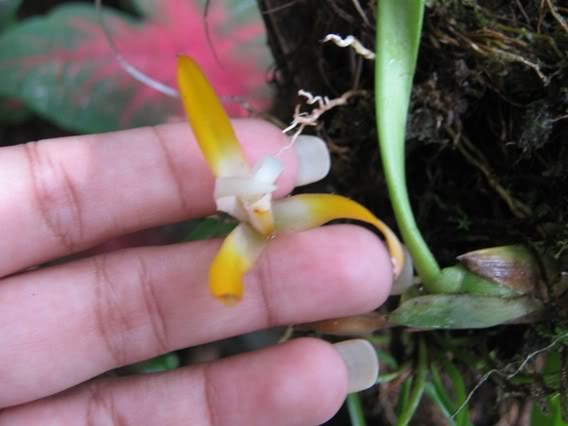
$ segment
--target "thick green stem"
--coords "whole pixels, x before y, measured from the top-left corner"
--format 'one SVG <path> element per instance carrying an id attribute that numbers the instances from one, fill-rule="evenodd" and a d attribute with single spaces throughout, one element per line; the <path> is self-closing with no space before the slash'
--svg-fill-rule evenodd
<path id="1" fill-rule="evenodd" d="M 409 103 L 421 32 L 424 8 L 424 0 L 378 0 L 375 78 L 375 100 L 380 150 L 389 193 L 399 228 L 413 260 L 415 267 L 425 286 L 432 292 L 442 291 L 437 282 L 440 268 L 418 229 L 411 207 L 406 184 L 405 169 L 405 133 Z"/>

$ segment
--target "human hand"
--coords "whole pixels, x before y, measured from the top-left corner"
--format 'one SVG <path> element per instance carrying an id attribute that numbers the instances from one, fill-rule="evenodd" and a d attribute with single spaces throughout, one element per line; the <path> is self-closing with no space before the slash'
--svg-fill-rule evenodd
<path id="1" fill-rule="evenodd" d="M 379 239 L 366 230 L 352 225 L 336 225 L 301 233 L 279 236 L 271 243 L 247 277 L 247 293 L 240 304 L 229 308 L 210 297 L 207 285 L 208 267 L 222 242 L 214 240 L 163 246 L 127 248 L 37 270 L 22 271 L 47 261 L 88 250 L 110 239 L 148 228 L 214 213 L 213 180 L 186 123 L 107 134 L 65 138 L 0 149 L 0 254 L 0 407 L 0 426 L 108 424 L 163 425 L 317 425 L 336 413 L 354 376 L 334 346 L 316 339 L 298 339 L 272 348 L 208 364 L 187 367 L 159 374 L 85 381 L 111 369 L 137 362 L 171 351 L 267 327 L 350 315 L 374 309 L 388 297 L 392 275 L 389 256 Z M 251 162 L 278 150 L 288 142 L 276 128 L 255 120 L 234 121 L 235 130 Z M 277 195 L 283 196 L 293 188 L 298 172 L 297 159 L 292 149 L 281 152 L 284 169 Z M 355 353 L 366 353 L 363 345 L 354 344 Z"/>

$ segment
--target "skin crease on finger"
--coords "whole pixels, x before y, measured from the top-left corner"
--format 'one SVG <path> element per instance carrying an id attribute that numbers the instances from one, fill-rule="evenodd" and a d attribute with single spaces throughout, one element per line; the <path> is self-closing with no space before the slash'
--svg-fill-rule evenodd
<path id="1" fill-rule="evenodd" d="M 346 395 L 347 373 L 342 360 L 330 344 L 314 339 L 303 338 L 254 353 L 241 355 L 214 363 L 148 376 L 94 381 L 46 399 L 0 412 L 0 426 L 43 426 L 112 424 L 117 425 L 131 425 L 263 426 L 267 425 L 304 426 L 321 424 L 335 414 Z"/>

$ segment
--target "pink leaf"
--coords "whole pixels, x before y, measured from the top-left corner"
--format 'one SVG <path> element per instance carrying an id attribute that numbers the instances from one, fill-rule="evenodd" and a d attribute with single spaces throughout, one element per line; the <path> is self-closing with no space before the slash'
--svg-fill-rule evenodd
<path id="1" fill-rule="evenodd" d="M 0 94 L 21 99 L 33 109 L 66 127 L 88 132 L 131 127 L 179 119 L 183 117 L 180 101 L 166 96 L 138 82 L 123 70 L 112 53 L 93 8 L 69 5 L 58 8 L 47 17 L 32 19 L 0 36 L 0 68 L 4 81 L 0 88 Z M 140 21 L 106 10 L 105 19 L 118 49 L 128 62 L 152 78 L 175 88 L 175 62 L 177 54 L 186 54 L 195 58 L 203 68 L 221 96 L 242 98 L 257 108 L 266 107 L 269 97 L 266 81 L 266 70 L 269 59 L 268 49 L 264 44 L 264 30 L 259 16 L 242 24 L 230 25 L 229 7 L 223 7 L 223 2 L 213 1 L 209 11 L 208 20 L 211 45 L 208 39 L 202 9 L 197 0 L 163 0 L 154 4 L 153 14 Z M 245 115 L 245 110 L 238 103 L 226 104 L 230 115 Z"/>

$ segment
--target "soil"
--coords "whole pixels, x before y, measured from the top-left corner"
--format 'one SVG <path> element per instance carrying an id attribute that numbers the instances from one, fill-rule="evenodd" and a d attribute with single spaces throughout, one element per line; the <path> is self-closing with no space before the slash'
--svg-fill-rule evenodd
<path id="1" fill-rule="evenodd" d="M 568 47 L 568 5 L 560 1 L 522 0 L 430 0 L 427 5 L 407 132 L 407 180 L 418 224 L 436 257 L 443 266 L 455 264 L 456 256 L 471 250 L 508 244 L 524 244 L 555 257 L 564 271 L 568 262 L 568 146 L 565 142 L 568 132 L 568 63 L 565 52 Z M 389 224 L 395 226 L 378 155 L 373 93 L 373 63 L 350 50 L 320 41 L 328 34 L 353 35 L 366 47 L 374 50 L 375 1 L 337 0 L 311 0 L 297 1 L 259 0 L 270 37 L 270 44 L 276 60 L 275 81 L 279 96 L 273 114 L 284 122 L 289 122 L 296 105 L 305 102 L 296 94 L 301 90 L 333 99 L 350 90 L 362 91 L 362 95 L 352 97 L 348 105 L 330 110 L 321 117 L 317 126 L 307 129 L 327 140 L 333 155 L 333 169 L 327 180 L 313 189 L 343 194 L 363 203 Z M 541 336 L 565 328 L 567 318 L 558 300 L 551 302 L 551 310 L 559 314 L 550 321 L 534 326 L 506 326 L 482 331 L 450 334 L 481 337 L 485 349 L 475 351 L 481 358 L 496 354 L 490 362 L 496 367 L 538 348 L 547 340 Z M 527 400 L 543 394 L 533 388 L 513 385 L 506 380 L 491 379 L 472 400 L 474 425 L 491 425 L 507 420 L 511 424 L 526 424 Z M 365 398 L 368 415 L 379 424 L 391 424 L 389 413 L 395 403 L 375 392 Z M 415 425 L 444 424 L 431 416 L 431 407 L 424 403 Z M 463 370 L 469 390 L 481 377 L 478 370 Z M 400 349 L 400 357 L 410 356 Z"/>

